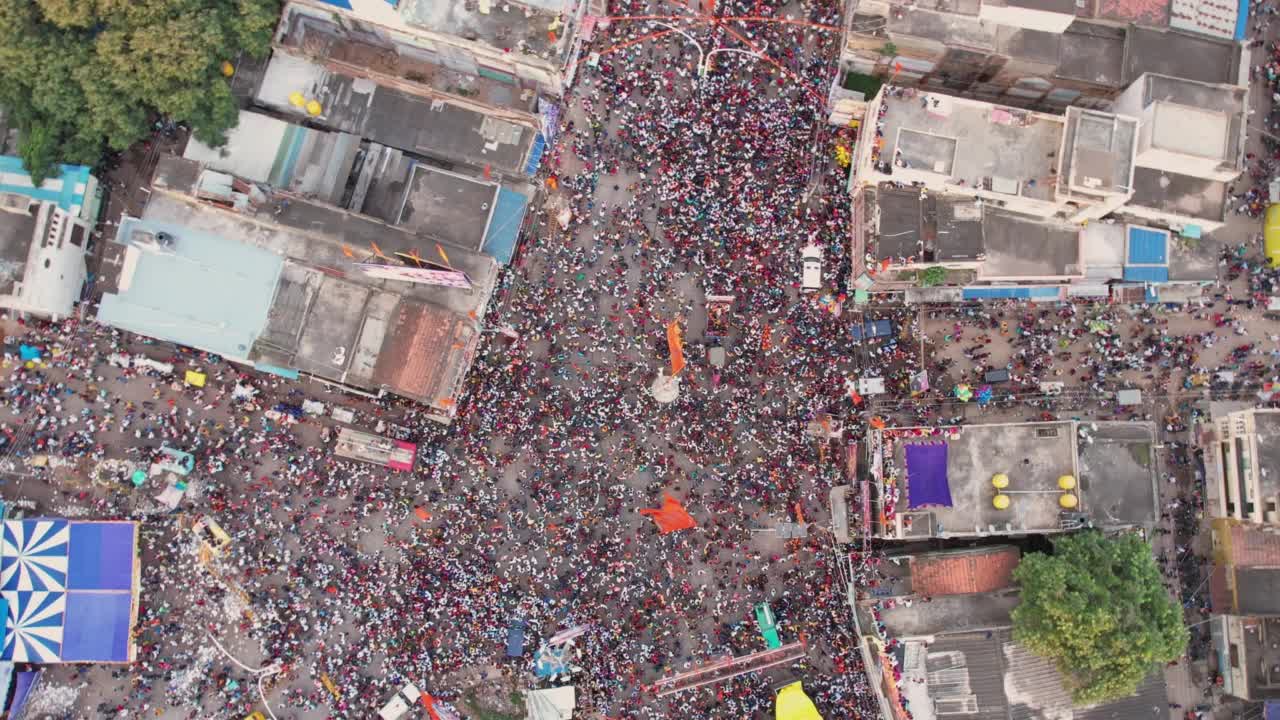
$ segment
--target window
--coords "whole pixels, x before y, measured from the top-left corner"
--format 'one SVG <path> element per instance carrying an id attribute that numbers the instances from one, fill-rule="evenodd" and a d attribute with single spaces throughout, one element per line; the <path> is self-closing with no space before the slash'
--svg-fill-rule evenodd
<path id="1" fill-rule="evenodd" d="M 1230 664 L 1232 668 L 1240 668 L 1239 650 L 1238 645 L 1234 643 L 1229 643 L 1229 652 Z"/>
<path id="2" fill-rule="evenodd" d="M 71 244 L 77 247 L 83 247 L 84 242 L 85 230 L 83 226 L 77 224 L 73 226 L 70 236 L 70 240 Z"/>

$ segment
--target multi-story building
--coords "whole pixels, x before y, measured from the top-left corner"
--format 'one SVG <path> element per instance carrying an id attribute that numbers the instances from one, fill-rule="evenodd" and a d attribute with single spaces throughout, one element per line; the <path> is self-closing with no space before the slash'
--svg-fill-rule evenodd
<path id="1" fill-rule="evenodd" d="M 11 192 L 0 192 L 0 307 L 21 313 L 55 320 L 72 315 L 87 278 L 85 255 L 92 225 L 78 215 L 65 211 L 54 202 L 41 202 L 25 195 Z"/>
<path id="2" fill-rule="evenodd" d="M 1280 699 L 1280 615 L 1246 615 L 1226 614 L 1213 617 L 1210 626 L 1212 639 L 1218 660 L 1218 673 L 1222 680 L 1223 691 L 1238 698 L 1255 701 Z"/>
<path id="3" fill-rule="evenodd" d="M 1280 409 L 1246 408 L 1213 414 L 1210 426 L 1202 428 L 1201 436 L 1206 476 L 1208 514 L 1212 517 L 1232 519 L 1280 527 Z"/>

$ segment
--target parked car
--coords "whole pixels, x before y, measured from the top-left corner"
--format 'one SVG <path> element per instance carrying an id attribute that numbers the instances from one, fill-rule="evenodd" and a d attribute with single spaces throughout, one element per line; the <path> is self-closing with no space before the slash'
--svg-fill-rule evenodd
<path id="1" fill-rule="evenodd" d="M 814 245 L 808 245 L 802 249 L 801 288 L 802 292 L 815 292 L 822 287 L 822 266 L 823 252 L 821 247 Z"/>

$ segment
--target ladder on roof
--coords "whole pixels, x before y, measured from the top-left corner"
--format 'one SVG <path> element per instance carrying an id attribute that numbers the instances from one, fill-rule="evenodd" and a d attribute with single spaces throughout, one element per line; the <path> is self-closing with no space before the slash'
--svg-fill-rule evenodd
<path id="1" fill-rule="evenodd" d="M 651 686 L 658 698 L 711 684 L 723 682 L 738 676 L 793 662 L 806 656 L 806 651 L 802 640 L 775 648 L 737 657 L 727 656 L 711 662 L 693 670 L 658 680 Z"/>

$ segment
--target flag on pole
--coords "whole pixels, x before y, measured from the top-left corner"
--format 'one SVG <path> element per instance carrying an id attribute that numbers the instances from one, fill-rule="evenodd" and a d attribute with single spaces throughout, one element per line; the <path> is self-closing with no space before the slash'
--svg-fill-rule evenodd
<path id="1" fill-rule="evenodd" d="M 696 527 L 696 522 L 680 502 L 669 494 L 664 493 L 664 502 L 662 508 L 646 508 L 639 510 L 640 514 L 651 517 L 658 526 L 661 534 L 666 534 L 672 532 Z"/>
<path id="2" fill-rule="evenodd" d="M 768 351 L 772 346 L 772 342 L 771 333 L 772 335 L 771 325 L 766 324 L 763 331 L 761 343 L 761 350 Z"/>
<path id="3" fill-rule="evenodd" d="M 683 353 L 682 339 L 680 328 L 678 322 L 673 320 L 667 325 L 667 335 L 671 366 L 671 374 L 673 377 L 679 374 L 685 366 L 686 362 Z"/>
<path id="4" fill-rule="evenodd" d="M 447 255 L 445 251 L 440 243 L 436 243 L 436 248 L 438 252 L 444 260 L 445 265 L 451 269 L 451 264 Z"/>
<path id="5" fill-rule="evenodd" d="M 371 243 L 371 248 L 373 252 L 376 256 L 380 258 L 389 260 L 389 258 L 384 254 L 376 243 Z"/>
<path id="6" fill-rule="evenodd" d="M 349 258 L 354 258 L 354 254 L 351 248 L 343 243 L 342 247 L 342 251 L 345 256 Z"/>

